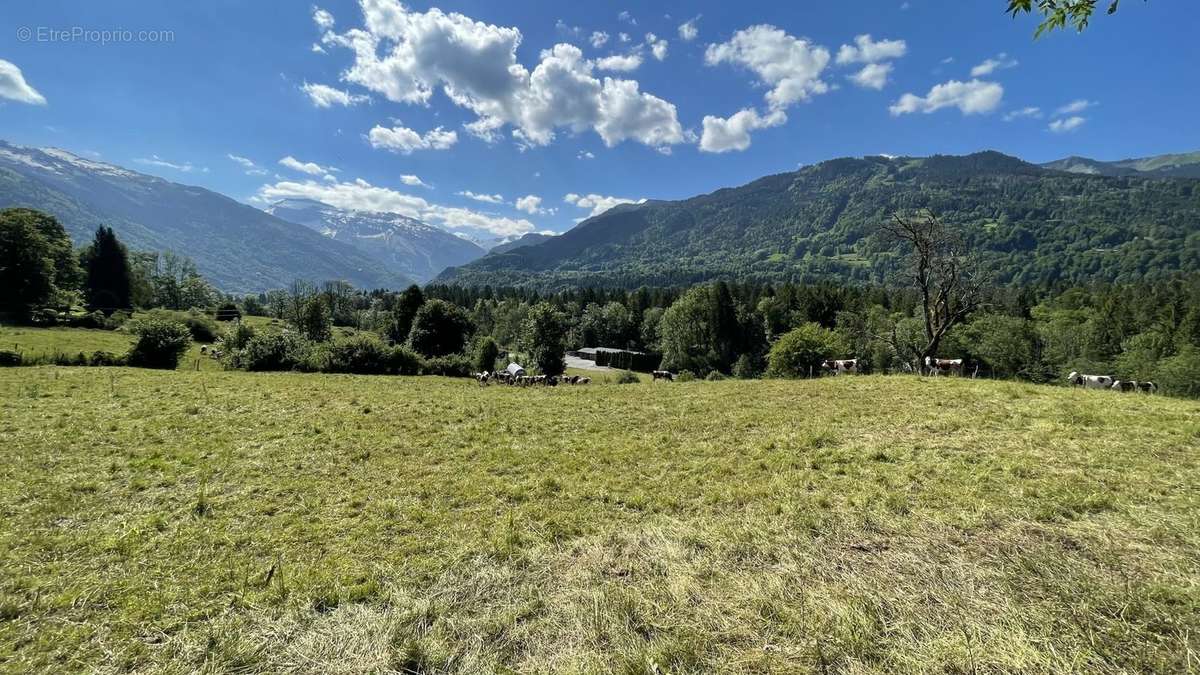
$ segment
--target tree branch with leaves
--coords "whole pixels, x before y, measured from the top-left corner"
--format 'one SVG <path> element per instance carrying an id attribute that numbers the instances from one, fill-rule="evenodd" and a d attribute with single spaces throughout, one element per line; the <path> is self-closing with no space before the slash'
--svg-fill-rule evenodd
<path id="1" fill-rule="evenodd" d="M 1036 9 L 1044 18 L 1035 31 L 1035 38 L 1040 37 L 1044 32 L 1073 27 L 1080 32 L 1086 29 L 1095 11 L 1098 0 L 1009 0 L 1007 12 L 1015 18 L 1021 14 L 1030 14 Z M 1108 0 L 1107 14 L 1111 15 L 1117 12 L 1121 0 Z"/>

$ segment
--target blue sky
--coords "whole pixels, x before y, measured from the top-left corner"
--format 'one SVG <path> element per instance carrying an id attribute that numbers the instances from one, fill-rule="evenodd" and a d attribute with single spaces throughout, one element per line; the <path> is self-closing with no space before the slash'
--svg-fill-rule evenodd
<path id="1" fill-rule="evenodd" d="M 735 2 L 580 3 L 461 1 L 402 4 L 389 0 L 297 2 L 42 2 L 5 4 L 0 42 L 0 138 L 19 144 L 58 147 L 181 182 L 201 185 L 258 206 L 283 196 L 309 196 L 348 207 L 399 211 L 477 238 L 565 228 L 619 199 L 678 199 L 835 157 L 880 154 L 925 155 L 995 149 L 1037 162 L 1074 154 L 1109 159 L 1200 149 L 1198 3 L 1163 0 L 1124 3 L 1116 17 L 1098 16 L 1086 33 L 1058 32 L 1034 41 L 1035 17 L 1013 20 L 1003 13 L 1004 0 L 821 3 Z"/>

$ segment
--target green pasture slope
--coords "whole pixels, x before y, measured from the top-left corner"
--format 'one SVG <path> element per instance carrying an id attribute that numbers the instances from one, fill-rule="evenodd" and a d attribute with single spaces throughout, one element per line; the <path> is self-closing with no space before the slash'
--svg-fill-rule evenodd
<path id="1" fill-rule="evenodd" d="M 1200 404 L 1191 401 L 1000 382 L 906 377 L 850 377 L 805 381 L 730 381 L 516 389 L 450 379 L 39 367 L 0 369 L 0 670 L 8 671 L 587 672 L 1195 672 L 1200 664 Z"/>

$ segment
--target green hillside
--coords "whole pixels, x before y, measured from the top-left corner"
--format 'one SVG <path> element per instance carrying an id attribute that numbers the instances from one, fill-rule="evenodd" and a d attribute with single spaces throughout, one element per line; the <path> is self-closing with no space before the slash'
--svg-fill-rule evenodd
<path id="1" fill-rule="evenodd" d="M 988 152 L 959 157 L 838 159 L 685 200 L 620 206 L 544 243 L 493 255 L 444 273 L 438 280 L 445 283 L 531 286 L 546 289 L 580 285 L 680 285 L 715 278 L 767 281 L 885 282 L 902 262 L 894 244 L 878 234 L 878 226 L 898 211 L 931 209 L 960 229 L 998 283 L 1022 284 L 1051 281 L 1128 281 L 1162 278 L 1181 270 L 1200 269 L 1200 180 L 1079 175 L 1043 169 L 1000 153 Z"/>

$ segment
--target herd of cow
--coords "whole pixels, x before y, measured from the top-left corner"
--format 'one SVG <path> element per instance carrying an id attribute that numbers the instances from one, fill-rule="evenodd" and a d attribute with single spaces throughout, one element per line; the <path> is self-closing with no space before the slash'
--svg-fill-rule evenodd
<path id="1" fill-rule="evenodd" d="M 474 379 L 482 386 L 486 386 L 493 382 L 500 384 L 506 384 L 510 386 L 556 386 L 560 384 L 569 385 L 585 385 L 591 382 L 591 377 L 575 375 L 550 376 L 542 375 L 519 375 L 503 370 L 493 372 L 485 371 L 473 374 Z"/>
<path id="2" fill-rule="evenodd" d="M 1119 380 L 1107 375 L 1086 375 L 1075 372 L 1068 374 L 1067 381 L 1070 386 L 1094 389 L 1110 389 L 1123 392 L 1134 392 L 1155 393 L 1158 388 L 1154 382 L 1150 381 Z"/>

